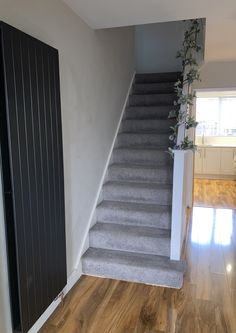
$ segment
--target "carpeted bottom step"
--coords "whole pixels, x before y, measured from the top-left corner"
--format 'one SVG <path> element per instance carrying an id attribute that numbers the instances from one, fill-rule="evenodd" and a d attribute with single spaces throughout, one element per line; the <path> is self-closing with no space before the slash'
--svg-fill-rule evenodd
<path id="1" fill-rule="evenodd" d="M 133 282 L 136 282 L 173 288 L 181 288 L 183 283 L 183 277 L 186 267 L 185 263 L 182 261 L 172 261 L 166 257 L 154 255 L 141 254 L 123 251 L 117 251 L 93 248 L 89 248 L 82 258 L 82 268 L 83 274 L 101 277 L 116 279 Z"/>

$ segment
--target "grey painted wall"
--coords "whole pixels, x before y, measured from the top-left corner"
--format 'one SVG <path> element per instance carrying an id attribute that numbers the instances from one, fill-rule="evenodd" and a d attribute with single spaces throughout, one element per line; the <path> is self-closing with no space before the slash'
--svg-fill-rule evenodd
<path id="1" fill-rule="evenodd" d="M 137 72 L 141 73 L 150 72 L 160 72 L 177 71 L 181 69 L 181 65 L 180 61 L 176 57 L 176 53 L 180 48 L 182 44 L 184 31 L 185 31 L 185 23 L 182 21 L 175 22 L 161 23 L 142 25 L 135 27 L 135 41 L 136 63 L 136 68 Z"/>
<path id="2" fill-rule="evenodd" d="M 0 19 L 49 44 L 59 50 L 61 90 L 64 157 L 65 181 L 67 253 L 67 265 L 68 277 L 76 268 L 77 261 L 82 249 L 82 244 L 88 228 L 89 219 L 112 142 L 134 69 L 134 28 L 121 28 L 95 31 L 90 28 L 66 5 L 58 0 L 42 0 L 38 1 L 26 0 L 0 0 Z M 7 319 L 2 309 L 7 310 L 5 291 L 7 287 L 5 279 L 5 263 L 4 254 L 1 247 L 0 276 L 0 315 Z M 0 332 L 9 333 L 7 329 L 2 330 L 3 324 L 1 320 L 0 325 Z M 1 239 L 0 245 L 4 247 L 4 239 Z M 0 221 L 2 232 L 3 224 L 2 217 Z"/>

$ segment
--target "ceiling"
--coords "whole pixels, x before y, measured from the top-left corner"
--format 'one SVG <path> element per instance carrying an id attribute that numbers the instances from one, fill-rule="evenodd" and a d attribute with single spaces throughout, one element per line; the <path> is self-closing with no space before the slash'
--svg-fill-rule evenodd
<path id="1" fill-rule="evenodd" d="M 206 58 L 209 60 L 236 60 L 236 44 L 235 40 L 236 30 L 236 0 L 169 0 L 62 0 L 73 10 L 93 29 L 110 28 L 115 27 L 135 25 L 158 22 L 174 21 L 193 18 L 206 17 L 207 21 L 206 48 Z"/>

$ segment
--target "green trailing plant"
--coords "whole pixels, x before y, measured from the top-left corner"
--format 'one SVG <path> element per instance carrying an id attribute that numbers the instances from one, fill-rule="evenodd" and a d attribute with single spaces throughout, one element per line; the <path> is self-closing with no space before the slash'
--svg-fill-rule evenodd
<path id="1" fill-rule="evenodd" d="M 191 92 L 191 86 L 195 81 L 199 81 L 200 79 L 198 64 L 196 57 L 197 53 L 201 50 L 201 46 L 198 43 L 198 38 L 200 31 L 200 24 L 199 20 L 195 19 L 190 21 L 189 28 L 185 31 L 183 44 L 181 50 L 178 51 L 176 57 L 181 59 L 182 67 L 182 73 L 181 78 L 176 82 L 174 88 L 178 99 L 174 103 L 174 107 L 169 114 L 169 118 L 176 118 L 176 125 L 171 127 L 172 133 L 170 136 L 170 140 L 171 140 L 173 144 L 171 148 L 169 148 L 169 152 L 173 155 L 173 150 L 195 150 L 196 146 L 193 141 L 189 139 L 186 130 L 196 127 L 198 123 L 196 122 L 195 118 L 191 116 L 191 108 L 194 102 L 195 94 Z M 183 141 L 177 144 L 178 133 L 180 126 L 184 128 L 185 135 L 184 136 Z"/>

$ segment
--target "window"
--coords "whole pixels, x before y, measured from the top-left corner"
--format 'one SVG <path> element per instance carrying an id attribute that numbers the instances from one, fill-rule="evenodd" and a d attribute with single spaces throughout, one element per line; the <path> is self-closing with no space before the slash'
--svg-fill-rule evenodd
<path id="1" fill-rule="evenodd" d="M 236 136 L 236 96 L 222 96 L 218 97 L 197 97 L 196 121 L 199 123 L 196 130 L 196 136 Z"/>

